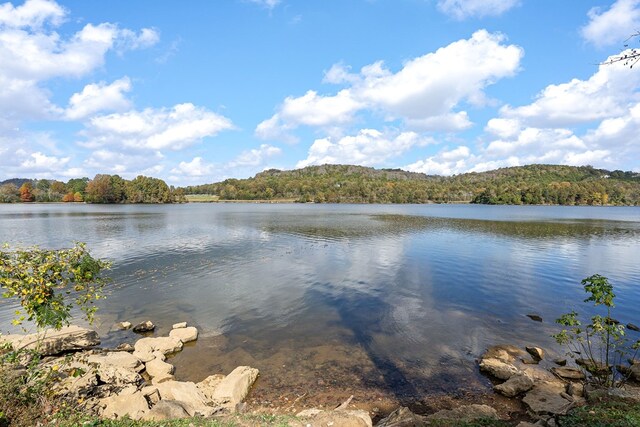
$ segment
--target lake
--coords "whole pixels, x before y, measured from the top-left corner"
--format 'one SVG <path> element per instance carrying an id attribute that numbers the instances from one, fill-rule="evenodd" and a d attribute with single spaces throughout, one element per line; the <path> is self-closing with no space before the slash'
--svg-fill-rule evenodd
<path id="1" fill-rule="evenodd" d="M 490 390 L 491 383 L 477 372 L 476 359 L 490 344 L 540 345 L 553 355 L 561 352 L 549 335 L 558 331 L 552 320 L 572 309 L 591 315 L 593 309 L 581 303 L 585 296 L 579 281 L 595 272 L 607 276 L 614 285 L 617 297 L 616 316 L 622 321 L 640 324 L 640 208 L 443 205 L 286 205 L 244 204 L 128 205 L 41 204 L 27 205 L 0 205 L 0 242 L 56 248 L 71 245 L 73 241 L 85 241 L 93 255 L 113 261 L 107 299 L 100 301 L 96 324 L 106 346 L 136 339 L 132 333 L 110 331 L 114 322 L 152 320 L 157 326 L 157 334 L 167 334 L 173 323 L 185 321 L 202 331 L 199 340 L 174 357 L 177 379 L 198 381 L 212 373 L 227 372 L 242 363 L 261 369 L 261 379 L 252 395 L 252 402 L 271 406 L 305 395 L 328 401 L 350 393 L 363 400 L 423 401 L 434 395 L 467 395 Z M 9 325 L 16 305 L 3 300 L 0 304 L 1 332 L 16 331 Z M 525 315 L 539 313 L 545 321 L 535 323 Z"/>

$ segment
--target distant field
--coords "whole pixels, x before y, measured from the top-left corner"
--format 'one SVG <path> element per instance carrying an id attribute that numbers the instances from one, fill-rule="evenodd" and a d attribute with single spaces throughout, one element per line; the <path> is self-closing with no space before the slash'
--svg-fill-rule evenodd
<path id="1" fill-rule="evenodd" d="M 191 203 L 197 203 L 216 202 L 219 200 L 219 196 L 215 195 L 203 194 L 190 194 L 185 196 L 188 202 Z"/>

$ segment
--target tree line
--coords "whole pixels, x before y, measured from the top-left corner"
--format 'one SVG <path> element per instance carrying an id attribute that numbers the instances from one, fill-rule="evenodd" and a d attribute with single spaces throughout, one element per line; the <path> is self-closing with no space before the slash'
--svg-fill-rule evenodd
<path id="1" fill-rule="evenodd" d="M 479 173 L 468 173 L 446 177 L 407 172 L 397 169 L 377 169 L 345 165 L 323 165 L 290 171 L 268 170 L 248 179 L 230 179 L 217 183 L 185 187 L 185 194 L 209 194 L 218 196 L 222 200 L 268 200 L 287 199 L 302 202 L 333 203 L 433 203 L 524 204 L 584 205 L 640 205 L 640 174 L 633 172 L 609 171 L 588 166 L 579 167 L 550 165 L 533 165 L 505 168 Z"/>
<path id="2" fill-rule="evenodd" d="M 22 179 L 12 179 L 0 183 L 0 203 L 59 202 L 115 203 L 166 203 L 185 202 L 183 191 L 169 186 L 161 179 L 143 176 L 139 176 L 132 180 L 127 180 L 117 175 L 98 174 L 92 180 L 86 177 L 71 179 L 65 183 L 61 181 L 42 179 L 38 180 Z"/>

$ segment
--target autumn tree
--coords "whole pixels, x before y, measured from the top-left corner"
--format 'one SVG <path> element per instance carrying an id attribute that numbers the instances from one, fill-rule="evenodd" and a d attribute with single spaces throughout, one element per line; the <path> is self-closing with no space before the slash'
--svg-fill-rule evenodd
<path id="1" fill-rule="evenodd" d="M 20 188 L 20 198 L 22 202 L 32 202 L 35 200 L 34 196 L 32 192 L 33 191 L 33 187 L 31 183 L 29 182 L 25 182 Z"/>

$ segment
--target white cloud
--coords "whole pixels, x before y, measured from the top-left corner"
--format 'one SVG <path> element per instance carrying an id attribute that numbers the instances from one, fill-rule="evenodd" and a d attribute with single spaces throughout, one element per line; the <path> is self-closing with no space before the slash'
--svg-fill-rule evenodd
<path id="1" fill-rule="evenodd" d="M 281 138 L 300 125 L 328 128 L 352 122 L 359 111 L 366 110 L 383 113 L 387 121 L 403 120 L 407 125 L 422 129 L 439 130 L 460 130 L 468 128 L 471 124 L 466 111 L 454 111 L 464 102 L 475 102 L 484 98 L 484 89 L 498 80 L 516 74 L 523 54 L 522 49 L 514 45 L 504 45 L 505 36 L 478 30 L 470 39 L 460 40 L 429 54 L 407 61 L 396 74 L 388 70 L 381 61 L 363 67 L 358 75 L 350 73 L 347 67 L 341 64 L 334 65 L 325 75 L 325 81 L 333 83 L 348 83 L 348 87 L 332 95 L 320 95 L 315 91 L 311 90 L 301 97 L 287 97 L 275 115 L 259 124 L 256 130 L 256 136 L 264 138 Z"/>
<path id="2" fill-rule="evenodd" d="M 127 76 L 110 84 L 103 82 L 86 85 L 81 92 L 73 94 L 69 101 L 69 107 L 65 110 L 65 115 L 68 119 L 73 120 L 81 119 L 89 116 L 101 111 L 116 111 L 128 109 L 130 106 L 130 102 L 123 93 L 131 91 L 131 82 Z"/>
<path id="3" fill-rule="evenodd" d="M 226 166 L 227 168 L 244 167 L 256 167 L 262 165 L 270 158 L 274 156 L 282 154 L 282 149 L 266 144 L 261 144 L 259 148 L 244 151 Z"/>
<path id="4" fill-rule="evenodd" d="M 107 149 L 99 149 L 92 152 L 89 158 L 83 163 L 83 167 L 91 171 L 90 175 L 94 175 L 98 173 L 118 174 L 125 178 L 133 178 L 138 175 L 151 175 L 153 172 L 158 173 L 163 170 L 163 166 L 159 164 L 165 157 L 159 152 L 144 153 L 118 152 Z"/>
<path id="5" fill-rule="evenodd" d="M 470 167 L 470 163 L 475 157 L 471 154 L 471 150 L 466 146 L 460 146 L 453 149 L 444 149 L 435 155 L 406 166 L 404 169 L 414 172 L 419 172 L 431 175 L 451 175 L 467 171 Z"/>
<path id="6" fill-rule="evenodd" d="M 70 157 L 60 158 L 46 155 L 40 152 L 31 153 L 28 158 L 21 163 L 21 170 L 27 172 L 39 172 L 62 169 L 69 161 Z"/>
<path id="7" fill-rule="evenodd" d="M 345 136 L 336 140 L 329 137 L 315 140 L 311 146 L 307 158 L 298 162 L 296 167 L 301 168 L 311 165 L 334 164 L 354 164 L 367 166 L 378 165 L 393 157 L 398 156 L 416 146 L 423 146 L 435 142 L 431 139 L 422 137 L 416 133 L 412 132 L 395 133 L 391 132 L 384 133 L 373 129 L 364 129 L 354 136 Z"/>
<path id="8" fill-rule="evenodd" d="M 640 30 L 640 0 L 617 0 L 607 11 L 597 7 L 592 9 L 588 12 L 589 22 L 581 30 L 582 36 L 591 43 L 599 47 L 611 45 L 621 45 L 633 34 Z"/>
<path id="9" fill-rule="evenodd" d="M 501 114 L 506 117 L 517 118 L 536 127 L 557 127 L 568 126 L 603 119 L 621 114 L 626 108 L 627 103 L 638 97 L 638 88 L 640 84 L 640 73 L 630 70 L 621 63 L 600 65 L 597 71 L 587 80 L 574 79 L 567 83 L 547 86 L 531 104 L 515 108 L 507 106 L 503 107 Z"/>
<path id="10" fill-rule="evenodd" d="M 497 16 L 502 14 L 519 4 L 519 0 L 438 0 L 437 7 L 444 13 L 456 19 L 461 20 L 473 17 L 478 18 L 489 16 Z"/>
<path id="11" fill-rule="evenodd" d="M 88 147 L 120 146 L 128 149 L 141 150 L 180 150 L 199 142 L 204 138 L 214 136 L 224 130 L 234 129 L 231 121 L 226 117 L 189 103 L 175 105 L 172 109 L 154 109 L 150 108 L 140 111 L 132 111 L 92 117 L 86 125 L 86 129 L 81 134 L 87 138 L 82 144 Z"/>
<path id="12" fill-rule="evenodd" d="M 204 162 L 201 157 L 195 157 L 189 162 L 180 162 L 179 165 L 171 170 L 171 173 L 183 176 L 194 177 L 202 177 L 213 174 L 213 164 Z"/>
<path id="13" fill-rule="evenodd" d="M 27 0 L 22 6 L 15 7 L 10 3 L 0 4 L 0 26 L 15 28 L 29 27 L 36 28 L 44 25 L 48 20 L 53 25 L 58 25 L 64 20 L 66 13 L 64 9 L 54 1 L 44 0 Z"/>

